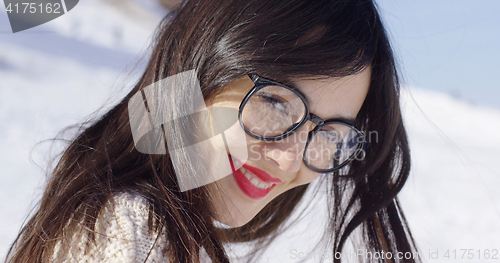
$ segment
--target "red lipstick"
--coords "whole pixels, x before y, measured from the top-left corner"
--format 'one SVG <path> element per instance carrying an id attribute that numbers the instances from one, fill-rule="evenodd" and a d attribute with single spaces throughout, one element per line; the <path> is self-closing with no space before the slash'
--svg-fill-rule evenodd
<path id="1" fill-rule="evenodd" d="M 277 178 L 272 177 L 271 175 L 264 171 L 255 167 L 251 166 L 247 164 L 243 164 L 243 167 L 249 170 L 263 181 L 267 183 L 274 183 L 278 184 L 283 182 L 283 181 Z"/>
<path id="2" fill-rule="evenodd" d="M 249 197 L 253 199 L 258 200 L 263 198 L 277 185 L 275 184 L 270 187 L 266 189 L 261 189 L 256 187 L 252 184 L 250 182 L 243 174 L 239 169 L 237 171 L 235 168 L 231 157 L 229 155 L 229 159 L 233 173 L 233 176 L 237 184 L 243 193 Z M 264 171 L 249 165 L 242 165 L 253 173 L 259 178 L 263 181 L 267 183 L 282 183 L 281 179 L 274 178 Z"/>

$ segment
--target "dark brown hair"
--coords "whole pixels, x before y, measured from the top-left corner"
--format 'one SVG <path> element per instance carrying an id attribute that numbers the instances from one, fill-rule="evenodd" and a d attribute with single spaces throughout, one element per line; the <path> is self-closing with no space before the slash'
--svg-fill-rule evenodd
<path id="1" fill-rule="evenodd" d="M 169 14 L 160 24 L 147 68 L 135 87 L 120 103 L 96 121 L 88 124 L 65 151 L 53 172 L 38 209 L 22 230 L 8 254 L 8 262 L 47 262 L 58 239 L 62 236 L 64 227 L 73 222 L 83 222 L 91 234 L 98 214 L 106 201 L 119 192 L 134 191 L 148 200 L 150 211 L 150 226 L 152 230 L 159 230 L 166 225 L 164 233 L 168 241 L 167 248 L 170 262 L 198 262 L 202 246 L 214 262 L 229 262 L 222 244 L 226 242 L 256 241 L 259 245 L 255 253 L 249 255 L 249 261 L 258 256 L 260 250 L 275 238 L 279 229 L 303 197 L 308 185 L 294 188 L 274 199 L 247 224 L 238 228 L 222 230 L 214 227 L 209 190 L 205 187 L 184 192 L 180 191 L 169 154 L 163 155 L 140 154 L 134 147 L 127 109 L 129 99 L 145 87 L 166 77 L 195 68 L 205 99 L 212 95 L 225 85 L 247 74 L 257 74 L 285 83 L 292 78 L 318 76 L 344 76 L 354 74 L 367 67 L 372 69 L 370 89 L 356 120 L 356 126 L 367 134 L 371 131 L 378 132 L 378 140 L 367 145 L 365 159 L 353 162 L 343 176 L 338 173 L 321 175 L 329 187 L 330 209 L 330 222 L 324 238 L 326 242 L 333 245 L 334 252 L 341 251 L 348 237 L 358 227 L 362 245 L 369 251 L 383 250 L 392 254 L 417 251 L 396 197 L 408 177 L 410 164 L 408 143 L 400 112 L 398 75 L 389 41 L 375 6 L 371 0 L 219 0 L 213 1 L 187 0 L 175 11 Z M 165 94 L 170 98 L 189 101 L 182 89 L 172 89 Z M 404 260 L 393 259 L 388 262 L 400 262 Z M 175 134 L 165 134 L 174 140 Z M 186 170 L 193 164 L 185 163 Z M 403 261 L 416 262 L 418 258 Z"/>

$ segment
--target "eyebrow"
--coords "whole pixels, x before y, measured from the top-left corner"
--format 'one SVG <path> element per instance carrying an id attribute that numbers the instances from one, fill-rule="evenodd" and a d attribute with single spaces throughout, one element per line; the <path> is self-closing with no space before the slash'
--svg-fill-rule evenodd
<path id="1" fill-rule="evenodd" d="M 305 98 L 308 104 L 310 104 L 309 100 L 310 101 L 311 100 L 308 96 L 301 92 L 295 82 L 289 79 L 286 80 L 286 81 L 282 83 L 282 84 L 287 86 L 300 94 Z M 351 125 L 354 125 L 356 121 L 356 118 L 346 117 L 339 116 L 339 117 L 332 118 L 324 120 L 325 122 L 327 121 L 331 121 L 335 120 L 336 121 L 340 121 L 345 122 Z M 310 112 L 310 114 L 315 114 L 311 112 Z"/>

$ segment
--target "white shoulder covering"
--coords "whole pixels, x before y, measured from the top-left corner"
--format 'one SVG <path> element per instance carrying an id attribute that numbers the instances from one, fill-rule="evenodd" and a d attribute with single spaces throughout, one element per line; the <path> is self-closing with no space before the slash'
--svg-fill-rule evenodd
<path id="1" fill-rule="evenodd" d="M 70 233 L 66 233 L 68 240 L 60 242 L 56 245 L 54 253 L 51 262 L 62 262 L 66 263 L 73 262 L 118 262 L 122 263 L 135 262 L 163 262 L 167 261 L 168 255 L 163 255 L 166 242 L 165 237 L 161 234 L 158 238 L 158 233 L 151 234 L 148 230 L 148 210 L 147 201 L 143 198 L 136 194 L 130 193 L 122 193 L 114 196 L 114 202 L 109 201 L 103 208 L 97 219 L 95 230 L 96 242 L 91 241 L 87 242 L 88 238 L 84 228 L 80 223 L 76 229 L 72 228 Z"/>

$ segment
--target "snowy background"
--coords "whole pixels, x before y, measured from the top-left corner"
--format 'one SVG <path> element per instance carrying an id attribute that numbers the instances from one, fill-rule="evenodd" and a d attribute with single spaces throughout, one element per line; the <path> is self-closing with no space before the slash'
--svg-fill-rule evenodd
<path id="1" fill-rule="evenodd" d="M 413 167 L 411 176 L 400 197 L 413 234 L 426 262 L 500 262 L 500 252 L 496 260 L 484 259 L 484 253 L 488 248 L 491 255 L 500 249 L 500 166 L 500 86 L 496 77 L 500 68 L 500 54 L 497 48 L 499 42 L 500 6 L 496 1 L 453 1 L 453 6 L 449 5 L 450 1 L 413 1 L 379 0 L 382 16 L 387 22 L 404 75 L 403 107 L 413 155 Z M 48 23 L 13 35 L 3 4 L 0 8 L 0 251 L 0 259 L 4 256 L 25 218 L 38 201 L 45 182 L 45 171 L 52 138 L 66 126 L 80 122 L 90 115 L 104 112 L 130 89 L 144 65 L 144 57 L 152 34 L 159 21 L 168 11 L 157 4 L 155 0 L 83 0 L 67 14 Z M 305 219 L 303 224 L 280 239 L 275 246 L 269 248 L 264 258 L 269 262 L 296 262 L 300 252 L 309 252 L 311 238 L 319 229 L 308 226 Z M 459 249 L 473 249 L 474 257 L 461 259 L 463 252 Z M 444 258 L 444 252 L 457 250 L 456 258 Z M 438 259 L 430 258 L 429 252 L 437 252 Z M 317 209 L 305 217 L 318 215 Z"/>

